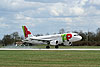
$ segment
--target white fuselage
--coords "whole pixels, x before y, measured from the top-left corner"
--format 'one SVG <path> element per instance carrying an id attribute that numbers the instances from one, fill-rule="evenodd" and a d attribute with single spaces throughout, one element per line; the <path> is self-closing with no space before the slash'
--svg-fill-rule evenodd
<path id="1" fill-rule="evenodd" d="M 64 43 L 62 44 L 66 45 L 70 45 L 69 42 L 72 42 L 70 43 L 81 40 L 83 38 L 76 33 L 70 33 L 72 35 L 72 37 L 68 40 L 67 41 L 66 37 L 70 37 L 69 36 L 65 36 L 65 37 L 66 38 L 61 38 L 63 37 L 61 36 L 65 34 L 60 34 L 50 35 L 43 36 L 33 37 L 29 37 L 24 40 L 22 41 L 26 43 L 37 44 L 48 44 L 47 41 L 51 42 L 50 43 L 50 45 L 55 45 Z M 64 35 L 69 34 L 69 33 L 68 33 L 67 33 Z"/>

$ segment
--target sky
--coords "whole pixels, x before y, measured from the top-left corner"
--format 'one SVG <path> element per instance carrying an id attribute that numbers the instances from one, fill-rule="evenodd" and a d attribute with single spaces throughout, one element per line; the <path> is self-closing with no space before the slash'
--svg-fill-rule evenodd
<path id="1" fill-rule="evenodd" d="M 20 35 L 21 36 L 23 35 L 22 26 L 22 25 L 26 25 L 33 34 L 42 34 L 51 33 L 49 34 L 58 33 L 59 31 L 59 29 L 64 28 L 66 32 L 67 31 L 81 31 L 79 30 L 86 31 L 91 31 L 95 32 L 98 27 L 99 29 L 100 25 L 100 0 L 0 0 L 0 38 L 1 40 L 3 36 L 7 34 L 10 34 L 17 31 Z"/>

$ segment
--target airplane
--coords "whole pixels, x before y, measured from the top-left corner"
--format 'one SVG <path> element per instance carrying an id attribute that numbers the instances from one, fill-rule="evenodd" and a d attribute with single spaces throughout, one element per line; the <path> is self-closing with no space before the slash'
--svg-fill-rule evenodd
<path id="1" fill-rule="evenodd" d="M 22 41 L 24 45 L 27 44 L 31 44 L 29 45 L 34 44 L 38 44 L 43 43 L 47 44 L 46 48 L 49 49 L 50 47 L 50 45 L 54 45 L 56 47 L 54 48 L 59 48 L 60 43 L 61 44 L 66 45 L 72 45 L 72 42 L 80 41 L 82 38 L 81 36 L 76 33 L 69 33 L 59 34 L 49 35 L 41 36 L 37 36 L 37 37 L 32 35 L 32 34 L 28 29 L 26 26 L 22 26 L 23 31 L 24 33 L 25 39 L 23 40 Z"/>

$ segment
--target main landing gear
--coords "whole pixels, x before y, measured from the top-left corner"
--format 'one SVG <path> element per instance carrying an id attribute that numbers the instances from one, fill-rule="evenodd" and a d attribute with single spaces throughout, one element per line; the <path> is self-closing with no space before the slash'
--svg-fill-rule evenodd
<path id="1" fill-rule="evenodd" d="M 48 46 L 46 46 L 46 49 L 49 49 L 50 47 L 50 42 L 49 41 L 47 42 Z M 58 41 L 56 41 L 55 49 L 56 47 L 56 49 L 59 48 Z"/>
<path id="2" fill-rule="evenodd" d="M 60 47 L 58 46 L 57 44 L 55 47 L 56 49 Z"/>
<path id="3" fill-rule="evenodd" d="M 46 46 L 46 49 L 49 49 L 50 47 L 51 46 Z"/>
<path id="4" fill-rule="evenodd" d="M 57 49 L 60 47 L 57 45 L 54 47 Z M 46 46 L 46 49 L 49 49 L 50 47 L 51 46 Z"/>

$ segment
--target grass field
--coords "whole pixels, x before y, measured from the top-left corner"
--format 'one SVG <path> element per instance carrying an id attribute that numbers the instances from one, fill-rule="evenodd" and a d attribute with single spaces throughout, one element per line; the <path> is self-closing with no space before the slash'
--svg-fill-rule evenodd
<path id="1" fill-rule="evenodd" d="M 100 65 L 100 51 L 0 51 L 0 67 L 99 67 Z"/>
<path id="2" fill-rule="evenodd" d="M 34 46 L 4 46 L 0 47 L 1 48 L 38 48 L 43 49 L 41 48 L 46 48 L 47 45 L 36 45 Z M 61 49 L 74 48 L 100 48 L 100 46 L 59 46 L 60 50 Z M 55 50 L 55 46 L 50 46 L 50 48 L 54 48 Z"/>

